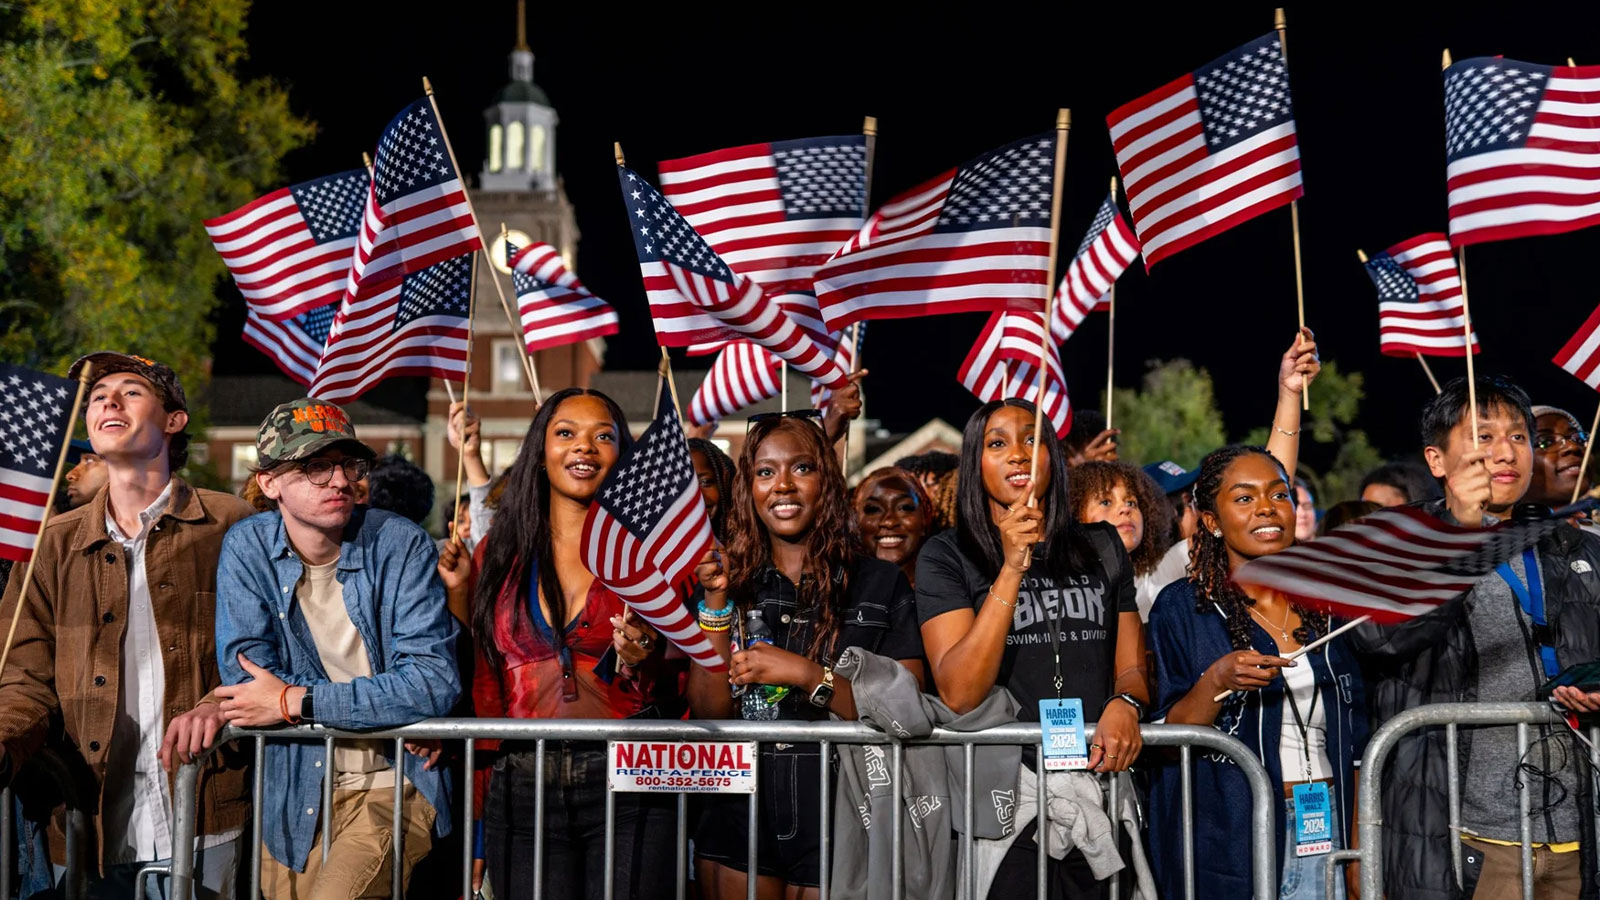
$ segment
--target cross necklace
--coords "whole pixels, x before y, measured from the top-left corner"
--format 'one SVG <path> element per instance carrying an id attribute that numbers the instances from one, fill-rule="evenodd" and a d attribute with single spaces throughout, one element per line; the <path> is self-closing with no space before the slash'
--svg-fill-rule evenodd
<path id="1" fill-rule="evenodd" d="M 1287 603 L 1282 623 L 1275 625 L 1268 620 L 1251 605 L 1247 605 L 1246 609 L 1258 618 L 1262 623 L 1279 631 L 1283 640 L 1287 641 L 1291 638 L 1287 630 L 1287 620 L 1292 610 Z"/>

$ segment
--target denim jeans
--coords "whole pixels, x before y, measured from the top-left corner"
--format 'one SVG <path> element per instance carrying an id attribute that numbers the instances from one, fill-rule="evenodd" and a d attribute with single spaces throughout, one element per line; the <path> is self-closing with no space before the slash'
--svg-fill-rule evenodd
<path id="1" fill-rule="evenodd" d="M 550 742 L 545 753 L 543 845 L 543 896 L 552 900 L 602 900 L 606 867 L 605 814 L 607 772 L 605 744 L 577 742 Z M 506 755 L 494 766 L 484 816 L 486 835 L 486 874 L 497 900 L 520 900 L 533 897 L 535 832 L 535 752 Z M 676 896 L 676 796 L 668 794 L 616 793 L 614 804 L 614 888 L 616 900 L 662 900 Z"/>
<path id="2" fill-rule="evenodd" d="M 147 866 L 170 866 L 171 859 L 154 861 L 107 865 L 103 878 L 90 876 L 87 900 L 179 900 L 169 896 L 170 877 L 163 875 L 148 876 L 142 884 L 135 884 L 137 872 Z M 236 838 L 213 847 L 197 850 L 194 859 L 194 900 L 230 900 L 234 898 L 239 867 L 238 851 L 242 841 Z M 64 892 L 65 867 L 53 866 L 56 880 Z"/>
<path id="3" fill-rule="evenodd" d="M 1285 798 L 1287 824 L 1283 857 L 1283 865 L 1280 895 L 1281 900 L 1325 900 L 1325 878 L 1327 867 L 1327 853 L 1302 857 L 1295 857 L 1295 805 L 1292 798 Z M 1334 792 L 1330 790 L 1328 816 L 1334 825 L 1331 829 L 1333 851 L 1344 849 L 1341 813 Z M 1335 897 L 1345 897 L 1345 890 L 1342 865 L 1336 867 Z"/>

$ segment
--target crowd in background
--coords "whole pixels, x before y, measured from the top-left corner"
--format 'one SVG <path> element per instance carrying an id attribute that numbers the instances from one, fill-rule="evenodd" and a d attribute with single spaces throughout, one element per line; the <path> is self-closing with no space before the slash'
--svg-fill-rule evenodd
<path id="1" fill-rule="evenodd" d="M 165 896 L 165 879 L 136 872 L 172 857 L 171 771 L 210 748 L 221 727 L 316 723 L 357 731 L 441 717 L 861 720 L 900 736 L 1033 720 L 1073 700 L 1096 726 L 1085 756 L 1064 772 L 1036 747 L 982 746 L 975 752 L 972 873 L 957 850 L 964 793 L 938 751 L 907 750 L 903 799 L 888 793 L 883 748 L 762 743 L 757 768 L 758 897 L 810 898 L 829 864 L 835 897 L 888 896 L 891 819 L 905 819 L 907 897 L 962 897 L 970 873 L 981 897 L 1031 897 L 1042 840 L 1051 898 L 1108 898 L 1114 872 L 1126 897 L 1182 897 L 1184 804 L 1175 756 L 1142 746 L 1141 723 L 1210 725 L 1243 741 L 1284 791 L 1273 812 L 1281 897 L 1324 897 L 1325 853 L 1353 845 L 1356 768 L 1373 727 L 1427 701 L 1534 700 L 1551 670 L 1600 658 L 1600 532 L 1577 518 L 1439 611 L 1396 626 L 1366 625 L 1323 643 L 1338 621 L 1280 592 L 1236 584 L 1234 570 L 1388 506 L 1408 504 L 1466 528 L 1567 505 L 1589 437 L 1569 412 L 1533 403 L 1511 380 L 1480 376 L 1472 417 L 1465 380 L 1451 382 L 1419 413 L 1419 457 L 1375 468 L 1354 497 L 1314 498 L 1299 473 L 1300 395 L 1321 369 L 1313 336 L 1304 330 L 1281 357 L 1267 445 L 1218 447 L 1190 470 L 1170 460 L 1124 460 L 1102 417 L 1080 410 L 1065 438 L 1040 430 L 1027 400 L 990 401 L 967 418 L 959 452 L 909 456 L 848 486 L 835 442 L 862 405 L 859 384 L 835 394 L 828 417 L 806 410 L 754 418 L 737 460 L 701 437 L 688 447 L 717 544 L 699 562 L 691 610 L 726 669 L 696 666 L 592 575 L 580 550 L 583 523 L 601 482 L 635 440 L 618 405 L 597 390 L 563 389 L 538 407 L 514 464 L 491 479 L 470 409 L 452 405 L 449 441 L 462 455 L 467 491 L 445 502 L 441 537 L 422 529 L 436 507 L 432 480 L 402 456 L 377 456 L 339 406 L 309 397 L 285 402 L 264 419 L 242 498 L 186 484 L 187 399 L 169 367 L 136 356 L 92 354 L 86 424 L 28 591 L 9 578 L 0 622 L 21 605 L 20 626 L 0 686 L 0 780 L 19 790 L 24 897 L 45 896 L 66 872 L 60 812 L 30 768 L 61 759 L 92 828 L 87 853 L 93 897 Z M 391 741 L 270 742 L 260 835 L 249 835 L 249 759 L 228 749 L 206 756 L 199 787 L 196 897 L 242 894 L 250 840 L 261 842 L 266 898 L 388 896 L 392 821 L 405 827 L 403 868 L 413 896 L 455 896 L 463 840 L 473 844 L 485 896 L 531 897 L 539 837 L 545 897 L 599 897 L 608 876 L 620 898 L 675 896 L 677 805 L 671 794 L 608 793 L 605 744 L 479 742 L 476 771 L 462 771 L 459 748 L 414 741 L 397 767 Z M 1524 753 L 1510 728 L 1463 729 L 1460 835 L 1450 832 L 1444 744 L 1428 732 L 1401 741 L 1385 793 L 1385 879 L 1392 897 L 1513 897 L 1521 882 L 1515 785 L 1531 790 L 1537 897 L 1579 897 L 1597 886 L 1590 754 L 1572 728 L 1541 725 Z M 1192 787 L 1194 875 L 1199 897 L 1250 895 L 1249 789 L 1236 763 L 1197 753 Z M 744 795 L 706 795 L 691 805 L 694 896 L 724 900 L 747 895 L 749 804 Z M 833 848 L 824 860 L 818 790 L 824 769 L 834 773 Z M 1600 711 L 1600 694 L 1561 687 L 1553 700 L 1578 714 Z M 454 821 L 460 791 L 475 791 L 478 822 Z M 1450 865 L 1455 840 L 1468 860 L 1460 883 Z M 1038 829 L 1040 777 L 1051 827 Z M 326 860 L 318 840 L 328 820 L 335 832 Z M 1353 870 L 1332 890 L 1357 896 Z"/>

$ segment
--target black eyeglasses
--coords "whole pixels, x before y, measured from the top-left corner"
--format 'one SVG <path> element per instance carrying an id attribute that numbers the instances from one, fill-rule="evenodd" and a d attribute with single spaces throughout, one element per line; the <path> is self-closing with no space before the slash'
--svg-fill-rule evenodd
<path id="1" fill-rule="evenodd" d="M 1588 435 L 1581 431 L 1576 431 L 1569 434 L 1543 433 L 1536 435 L 1534 442 L 1534 447 L 1541 452 L 1563 445 L 1569 445 L 1576 449 L 1582 450 L 1588 443 Z"/>
<path id="2" fill-rule="evenodd" d="M 747 435 L 756 424 L 767 421 L 773 421 L 784 418 L 792 418 L 810 421 L 820 429 L 823 429 L 823 414 L 821 410 L 813 408 L 755 414 L 747 418 Z"/>
<path id="3" fill-rule="evenodd" d="M 308 481 L 314 486 L 324 486 L 330 483 L 333 471 L 337 467 L 342 468 L 347 481 L 352 484 L 365 478 L 370 472 L 371 462 L 361 458 L 347 458 L 337 463 L 324 457 L 307 461 L 299 466 Z"/>

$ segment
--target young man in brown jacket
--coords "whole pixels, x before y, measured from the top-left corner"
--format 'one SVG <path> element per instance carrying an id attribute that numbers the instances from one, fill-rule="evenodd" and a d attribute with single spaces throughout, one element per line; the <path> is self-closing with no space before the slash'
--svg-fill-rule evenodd
<path id="1" fill-rule="evenodd" d="M 50 718 L 61 715 L 63 749 L 87 778 L 85 806 L 93 815 L 87 859 L 91 897 L 168 898 L 160 878 L 135 886 L 137 870 L 172 857 L 171 770 L 211 744 L 224 721 L 212 691 L 221 685 L 214 647 L 215 581 L 221 545 L 228 528 L 254 511 L 232 495 L 194 488 L 172 474 L 187 460 L 186 397 L 173 370 L 157 362 L 118 353 L 96 353 L 79 359 L 70 370 L 73 378 L 90 365 L 92 381 L 84 403 L 89 440 L 108 468 L 109 484 L 89 503 L 51 519 L 38 545 L 34 581 L 27 591 L 9 662 L 0 674 L 0 784 L 8 783 L 22 765 L 50 739 Z M 231 897 L 240 831 L 249 811 L 249 790 L 244 769 L 225 767 L 214 759 L 200 780 L 195 896 L 200 898 Z M 23 588 L 20 566 L 0 602 L 0 622 L 9 623 Z M 65 864 L 60 821 L 51 826 L 54 863 Z"/>

